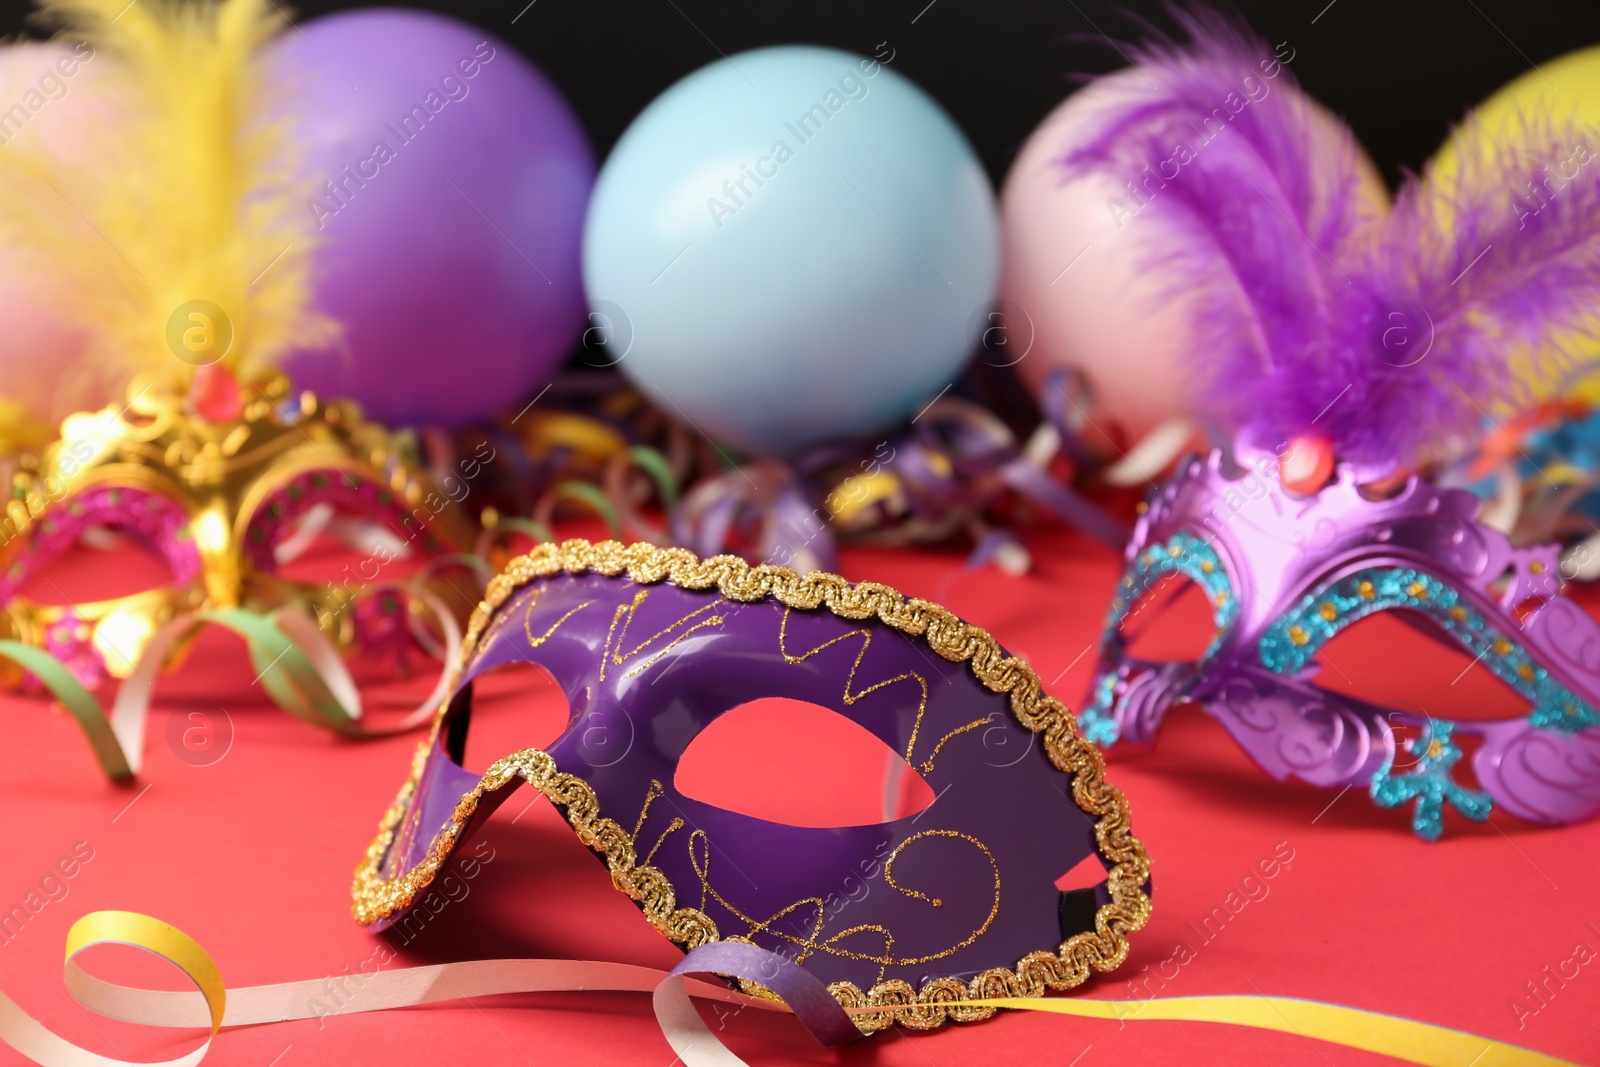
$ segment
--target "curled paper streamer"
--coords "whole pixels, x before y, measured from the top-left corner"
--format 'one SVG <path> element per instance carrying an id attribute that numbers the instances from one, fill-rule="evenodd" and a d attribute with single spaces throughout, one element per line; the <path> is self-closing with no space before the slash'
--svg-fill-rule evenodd
<path id="1" fill-rule="evenodd" d="M 1134 1020 L 1208 1022 L 1281 1032 L 1389 1056 L 1427 1067 L 1579 1067 L 1570 1061 L 1467 1032 L 1387 1014 L 1297 998 L 1256 995 L 1215 995 L 1127 1001 L 1107 1001 L 1084 998 L 996 998 L 969 1002 L 974 1006 L 1030 1010 L 1122 1022 Z"/>
<path id="2" fill-rule="evenodd" d="M 260 683 L 279 706 L 312 725 L 349 737 L 374 738 L 407 731 L 429 720 L 448 690 L 450 666 L 456 661 L 462 640 L 459 626 L 448 607 L 418 581 L 372 586 L 370 592 L 402 591 L 424 605 L 437 621 L 443 640 L 437 651 L 444 665 L 432 692 L 400 719 L 380 727 L 364 725 L 362 700 L 344 661 L 310 616 L 291 607 L 266 615 L 242 609 L 224 609 L 176 619 L 156 630 L 119 690 L 110 714 L 59 660 L 48 652 L 15 640 L 0 640 L 0 655 L 32 673 L 71 714 L 86 737 L 103 772 L 112 779 L 131 779 L 141 770 L 146 726 L 155 681 L 173 648 L 202 625 L 214 623 L 244 638 Z"/>
<path id="3" fill-rule="evenodd" d="M 1097 471 L 1101 481 L 1114 486 L 1139 486 L 1166 473 L 1197 437 L 1197 427 L 1189 417 L 1173 416 L 1156 425 L 1124 451 L 1093 421 L 1094 398 L 1082 373 L 1073 369 L 1058 369 L 1048 376 L 1038 396 L 1044 422 L 1029 442 L 1027 452 L 1037 467 L 1045 467 L 1057 449 L 1063 451 L 1078 467 Z"/>
<path id="4" fill-rule="evenodd" d="M 75 989 L 85 975 L 76 963 L 76 955 L 99 944 L 120 943 L 142 948 L 176 965 L 195 985 L 199 992 L 185 996 L 200 999 L 199 1012 L 188 1012 L 184 1026 L 209 1019 L 210 1034 L 199 1048 L 177 1059 L 153 1063 L 149 1067 L 193 1067 L 202 1061 L 224 1020 L 226 993 L 222 978 L 209 954 L 187 935 L 165 923 L 142 914 L 116 911 L 99 911 L 83 917 L 68 932 L 64 972 L 69 989 Z M 26 1014 L 14 1001 L 0 992 L 0 1040 L 34 1062 L 49 1067 L 117 1067 L 127 1062 L 91 1053 L 59 1037 Z M 122 989 L 121 994 L 150 992 Z"/>
<path id="5" fill-rule="evenodd" d="M 671 511 L 673 539 L 704 557 L 741 549 L 749 557 L 804 569 L 833 569 L 839 540 L 892 544 L 937 542 L 965 530 L 977 544 L 968 566 L 980 565 L 993 555 L 996 543 L 1020 544 L 1009 534 L 992 541 L 982 515 L 1009 492 L 1119 551 L 1130 533 L 1126 524 L 1047 470 L 1057 450 L 1076 456 L 1088 455 L 1061 405 L 1046 405 L 1047 421 L 1028 443 L 1019 442 L 1010 428 L 990 412 L 968 401 L 952 398 L 933 401 L 909 429 L 879 444 L 872 456 L 850 466 L 850 451 L 823 445 L 792 461 L 757 460 L 700 481 Z M 1190 431 L 1186 423 L 1178 437 L 1157 445 L 1168 452 L 1185 447 Z M 1165 464 L 1172 457 L 1167 457 L 1141 461 Z"/>
<path id="6" fill-rule="evenodd" d="M 367 1012 L 498 994 L 581 990 L 650 992 L 662 1032 L 686 1067 L 749 1067 L 727 1050 L 691 1005 L 691 996 L 765 1010 L 792 1011 L 823 1044 L 837 1044 L 863 1036 L 848 1020 L 851 1015 L 882 1011 L 879 1007 L 843 1009 L 821 983 L 787 958 L 747 943 L 721 941 L 697 947 L 672 971 L 601 961 L 510 959 L 439 964 L 374 973 L 339 1013 Z M 100 910 L 82 918 L 68 931 L 64 982 L 77 1003 L 103 1016 L 147 1026 L 210 1028 L 202 1045 L 186 1055 L 151 1067 L 194 1067 L 204 1059 L 221 1028 L 310 1018 L 317 1010 L 306 1006 L 321 990 L 325 979 L 226 990 L 218 968 L 204 948 L 177 928 L 139 913 Z M 1222 995 L 1108 1002 L 1081 997 L 984 999 L 965 1002 L 972 1007 L 1032 1010 L 1122 1022 L 1140 1020 L 1206 1021 L 1290 1033 L 1400 1058 L 1428 1067 L 1578 1067 L 1569 1061 L 1461 1031 L 1388 1015 L 1296 998 Z M 196 992 L 184 993 L 124 986 L 94 978 L 77 965 L 76 957 L 91 947 L 115 943 L 142 948 L 174 964 L 195 984 Z M 0 1040 L 42 1067 L 122 1067 L 133 1062 L 93 1054 L 50 1032 L 0 992 Z M 749 997 L 722 986 L 688 978 L 689 973 L 730 974 L 765 984 L 782 1002 Z"/>

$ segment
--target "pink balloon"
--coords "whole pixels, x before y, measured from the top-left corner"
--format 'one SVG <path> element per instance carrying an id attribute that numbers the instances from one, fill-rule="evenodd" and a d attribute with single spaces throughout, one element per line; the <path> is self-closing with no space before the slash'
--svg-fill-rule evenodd
<path id="1" fill-rule="evenodd" d="M 1175 236 L 1160 218 L 1143 213 L 1123 185 L 1129 175 L 1098 173 L 1063 182 L 1058 162 L 1102 110 L 1145 85 L 1140 74 L 1130 68 L 1082 88 L 1055 109 L 1031 135 L 1007 177 L 1002 194 L 1002 298 L 1031 318 L 1034 343 L 1016 368 L 1037 394 L 1053 370 L 1075 366 L 1085 374 L 1096 402 L 1090 417 L 1106 432 L 1115 422 L 1135 441 L 1163 420 L 1190 412 L 1188 366 L 1201 357 L 1190 334 L 1191 302 L 1183 297 L 1182 278 L 1147 266 Z M 1388 194 L 1375 168 L 1365 163 L 1361 193 L 1382 206 Z M 1315 123 L 1331 137 L 1343 127 L 1336 118 L 1314 104 Z M 1191 166 L 1203 163 L 1204 153 L 1235 151 L 1224 138 L 1203 148 Z M 1285 84 L 1274 91 L 1300 92 Z"/>
<path id="2" fill-rule="evenodd" d="M 0 232 L 0 307 L 5 308 L 5 326 L 0 332 L 0 393 L 53 430 L 68 413 L 102 406 L 121 394 L 122 384 L 112 369 L 85 365 L 84 354 L 91 338 L 75 308 L 78 298 L 74 286 L 40 249 L 25 244 L 25 236 Z M 96 56 L 88 46 L 27 43 L 0 48 L 0 151 L 43 151 L 78 168 L 62 168 L 87 182 L 107 180 L 95 165 L 96 131 L 117 120 L 116 94 L 108 89 L 114 79 L 111 60 Z M 71 186 L 49 195 L 80 199 Z"/>

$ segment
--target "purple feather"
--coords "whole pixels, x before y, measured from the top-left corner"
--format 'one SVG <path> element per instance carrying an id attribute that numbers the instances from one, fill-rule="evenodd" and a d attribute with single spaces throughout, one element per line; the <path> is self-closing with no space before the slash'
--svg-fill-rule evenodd
<path id="1" fill-rule="evenodd" d="M 1590 355 L 1574 343 L 1594 333 L 1593 309 L 1600 304 L 1600 153 L 1596 135 L 1534 116 L 1507 125 L 1497 140 L 1485 140 L 1472 119 L 1453 135 L 1459 167 L 1450 177 L 1430 169 L 1422 179 L 1408 178 L 1383 229 L 1382 238 L 1348 272 L 1353 280 L 1343 312 L 1329 324 L 1328 363 L 1314 370 L 1320 384 L 1354 383 L 1345 400 L 1319 425 L 1349 459 L 1411 463 L 1443 455 L 1481 435 L 1485 419 L 1533 400 L 1527 381 L 1548 376 Z M 1306 418 L 1308 407 L 1285 386 L 1262 399 L 1284 413 L 1285 426 Z M 1517 374 L 1512 361 L 1521 357 L 1528 374 Z"/>
<path id="2" fill-rule="evenodd" d="M 1363 156 L 1350 131 L 1323 114 L 1277 65 L 1271 49 L 1219 15 L 1181 15 L 1192 43 L 1147 45 L 1133 54 L 1147 88 L 1132 80 L 1086 138 L 1059 162 L 1068 177 L 1093 170 L 1131 179 L 1148 199 L 1130 226 L 1156 221 L 1171 235 L 1147 264 L 1199 296 L 1194 324 L 1199 405 L 1255 444 L 1272 447 L 1305 432 L 1326 436 L 1338 456 L 1373 474 L 1420 462 L 1477 431 L 1486 415 L 1516 395 L 1510 356 L 1534 351 L 1547 363 L 1576 359 L 1563 345 L 1600 305 L 1600 144 L 1543 121 L 1529 121 L 1485 154 L 1460 151 L 1465 162 L 1455 180 L 1409 180 L 1387 218 L 1362 173 Z"/>

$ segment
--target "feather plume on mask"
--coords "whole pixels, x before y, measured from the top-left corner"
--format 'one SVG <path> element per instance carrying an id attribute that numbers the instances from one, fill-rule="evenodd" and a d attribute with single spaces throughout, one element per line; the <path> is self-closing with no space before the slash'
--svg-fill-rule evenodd
<path id="1" fill-rule="evenodd" d="M 1245 78 L 1260 80 L 1274 59 L 1268 46 L 1217 15 L 1181 15 L 1191 43 L 1147 45 L 1132 54 L 1149 87 L 1104 113 L 1097 128 L 1059 162 L 1068 176 L 1095 169 L 1134 170 L 1174 155 L 1174 143 L 1193 144 L 1192 157 L 1157 189 L 1135 223 L 1166 226 L 1169 235 L 1147 265 L 1195 294 L 1193 379 L 1203 408 L 1248 443 L 1270 449 L 1310 436 L 1325 439 L 1335 456 L 1370 478 L 1451 455 L 1481 432 L 1483 420 L 1521 397 L 1512 354 L 1528 350 L 1557 365 L 1579 358 L 1580 350 L 1563 343 L 1600 303 L 1600 166 L 1585 167 L 1535 214 L 1517 205 L 1548 165 L 1599 148 L 1545 119 L 1528 119 L 1487 152 L 1468 154 L 1455 174 L 1407 179 L 1391 212 L 1361 195 L 1364 157 L 1348 128 L 1308 121 L 1314 105 L 1281 69 L 1269 91 L 1248 94 Z"/>
<path id="2" fill-rule="evenodd" d="M 259 51 L 283 22 L 270 0 L 191 3 L 177 0 L 41 0 L 41 17 L 60 26 L 62 38 L 87 42 L 110 68 L 103 90 L 109 111 L 94 127 L 95 143 L 62 153 L 36 138 L 9 144 L 0 153 L 0 240 L 20 247 L 67 281 L 89 337 L 85 372 L 147 381 L 159 389 L 183 390 L 199 365 L 213 360 L 219 353 L 180 349 L 186 330 L 191 341 L 233 336 L 219 363 L 243 382 L 256 378 L 295 348 L 323 348 L 338 335 L 333 324 L 309 309 L 314 233 L 302 209 L 306 186 L 298 173 L 284 105 L 263 90 Z M 210 301 L 227 317 L 223 323 L 191 319 L 182 309 L 192 301 Z"/>

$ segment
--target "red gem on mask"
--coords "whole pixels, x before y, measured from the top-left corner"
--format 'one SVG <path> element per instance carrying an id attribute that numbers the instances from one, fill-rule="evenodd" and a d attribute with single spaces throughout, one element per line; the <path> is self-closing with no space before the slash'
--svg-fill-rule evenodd
<path id="1" fill-rule="evenodd" d="M 1331 479 L 1334 469 L 1334 456 L 1331 442 L 1321 434 L 1305 433 L 1291 438 L 1287 451 L 1283 454 L 1279 471 L 1281 483 L 1286 490 L 1308 496 L 1318 491 Z"/>
<path id="2" fill-rule="evenodd" d="M 190 386 L 189 396 L 193 409 L 197 415 L 211 423 L 227 423 L 239 418 L 242 413 L 243 397 L 237 381 L 230 371 L 219 362 L 197 367 Z"/>

